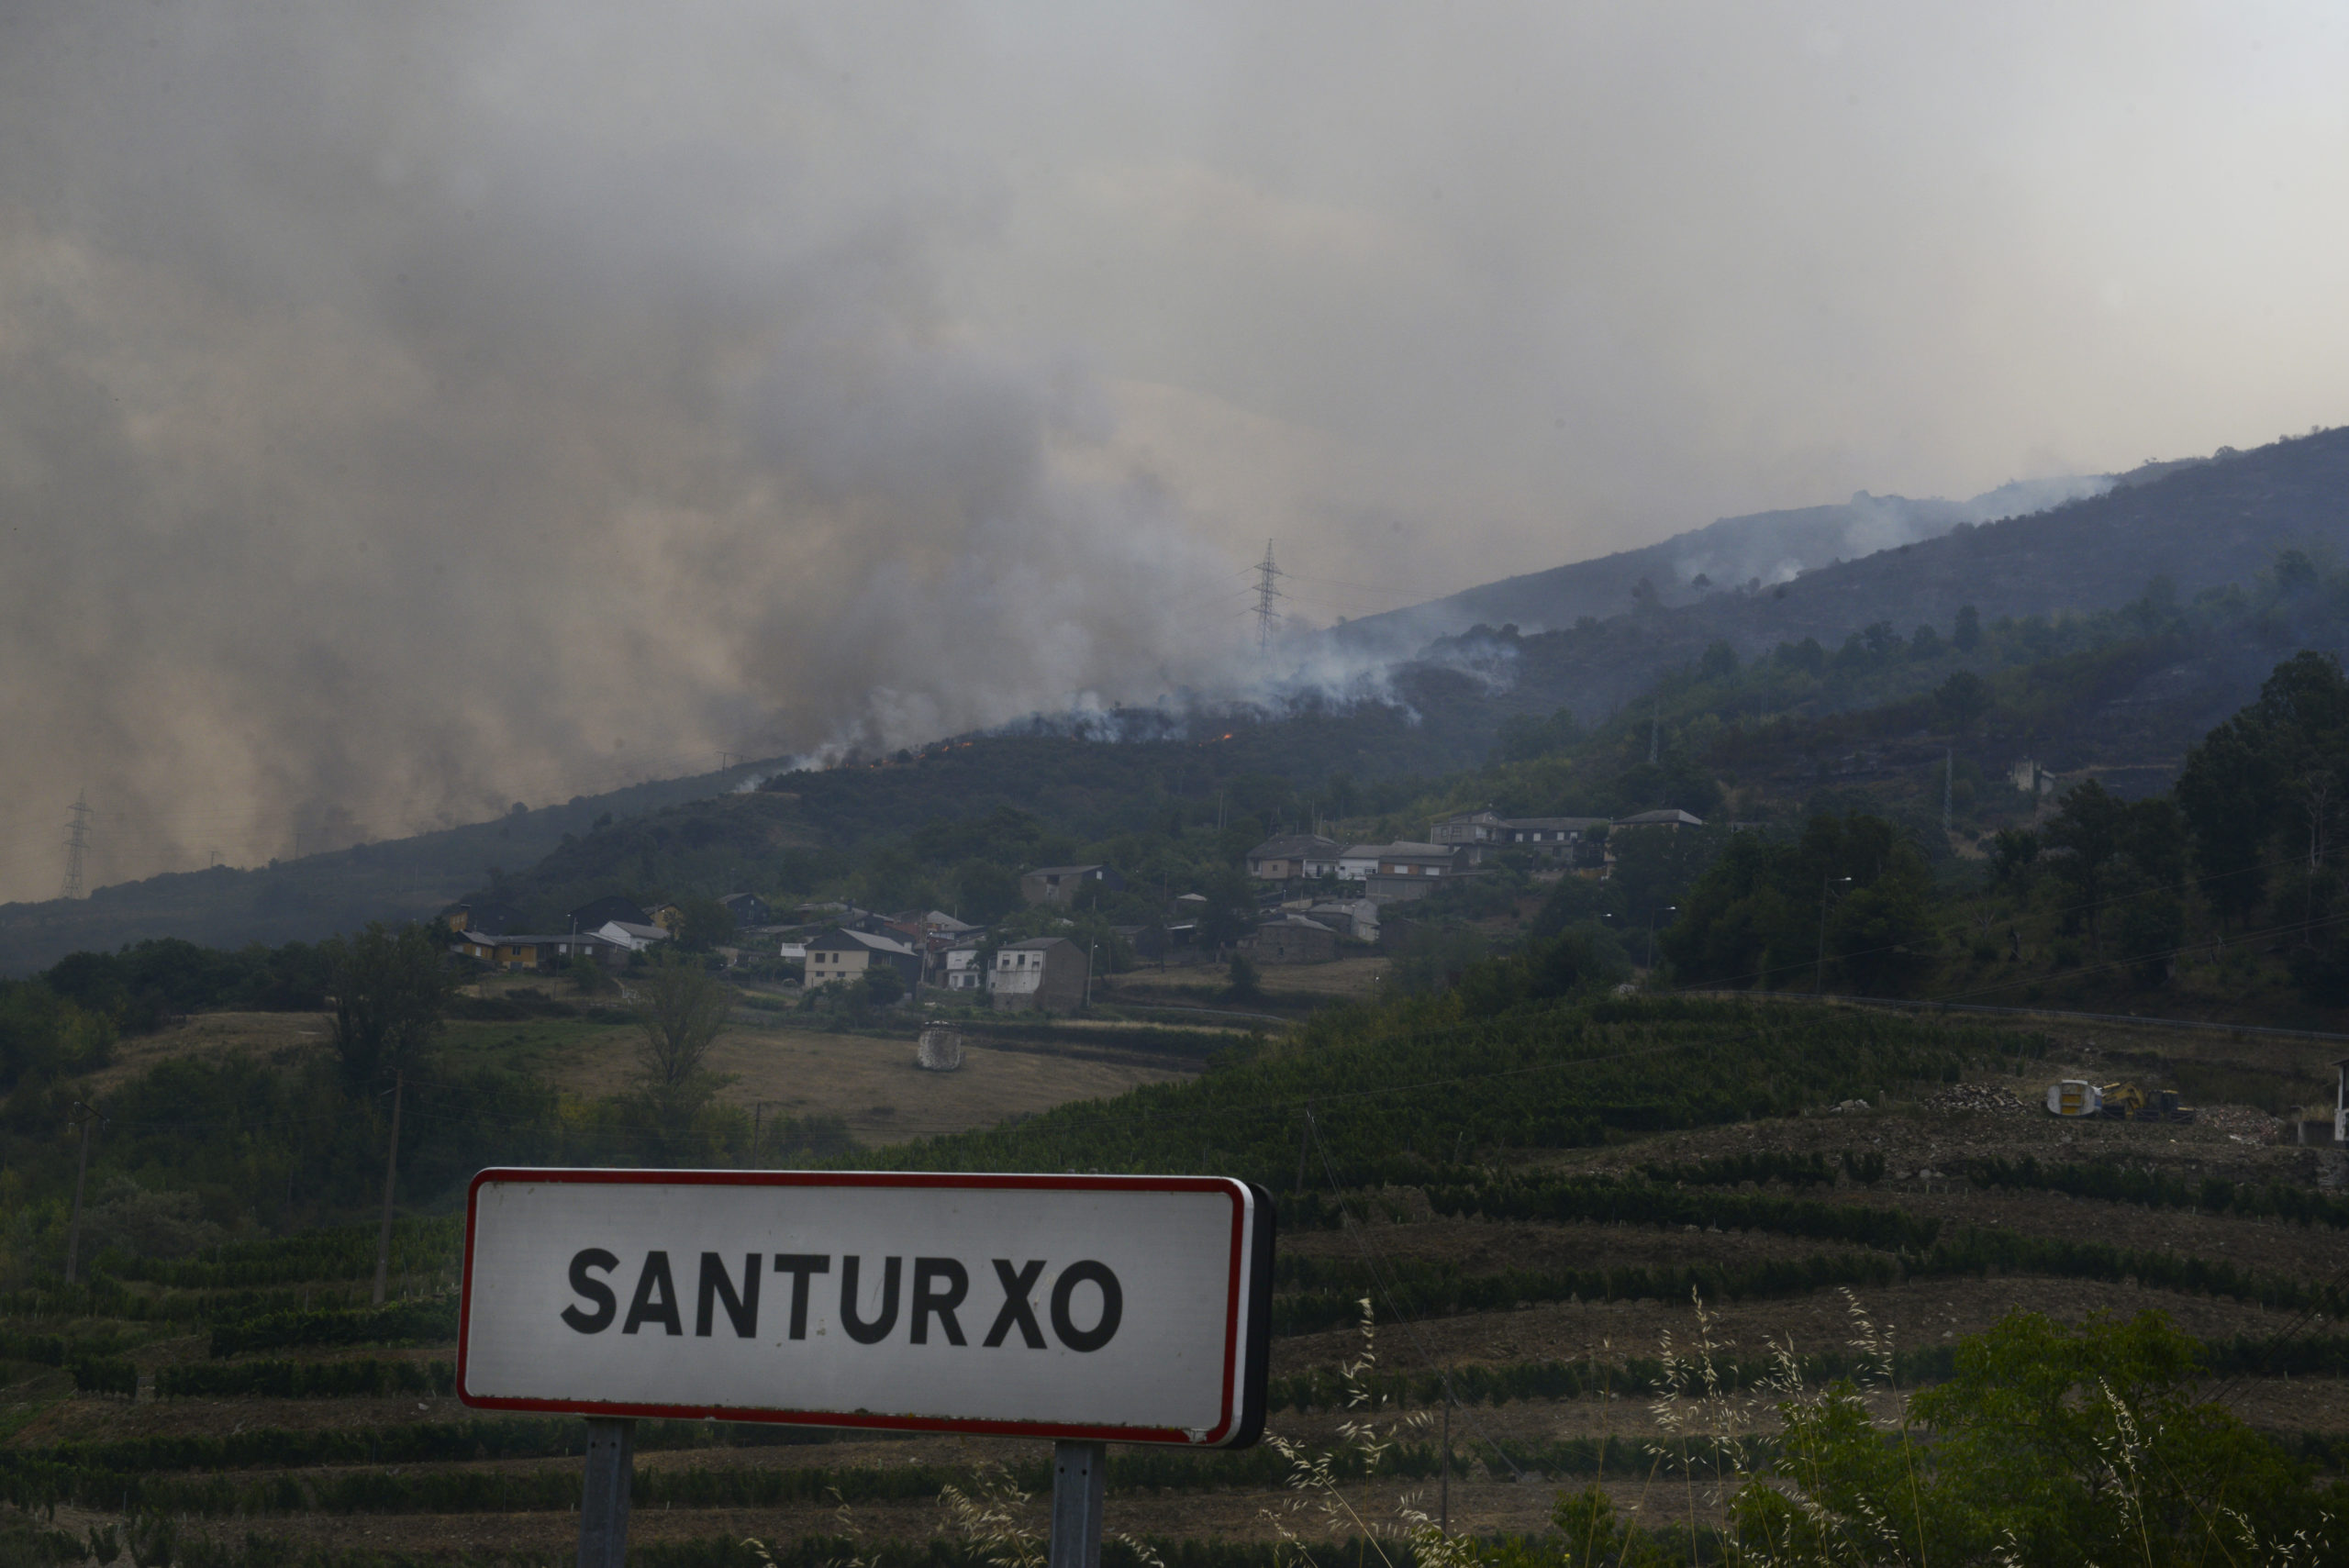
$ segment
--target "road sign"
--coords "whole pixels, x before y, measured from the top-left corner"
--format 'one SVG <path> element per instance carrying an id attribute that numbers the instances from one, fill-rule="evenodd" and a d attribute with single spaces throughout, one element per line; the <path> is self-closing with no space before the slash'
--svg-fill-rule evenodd
<path id="1" fill-rule="evenodd" d="M 756 1172 L 491 1169 L 475 1176 L 469 1197 L 457 1392 L 468 1406 L 615 1418 L 671 1417 L 1227 1447 L 1253 1443 L 1263 1425 L 1274 1215 L 1266 1194 L 1228 1178 Z"/>

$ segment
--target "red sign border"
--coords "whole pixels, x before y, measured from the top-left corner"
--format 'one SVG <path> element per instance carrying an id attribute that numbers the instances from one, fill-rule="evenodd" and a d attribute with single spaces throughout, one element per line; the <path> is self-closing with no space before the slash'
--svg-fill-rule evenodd
<path id="1" fill-rule="evenodd" d="M 492 1167 L 478 1172 L 468 1186 L 455 1386 L 460 1402 L 469 1407 L 620 1418 L 716 1419 L 802 1426 L 1171 1444 L 1189 1448 L 1248 1446 L 1262 1431 L 1275 1209 L 1264 1188 L 1230 1177 L 1014 1174 L 968 1173 L 829 1172 Z M 1220 1419 L 1207 1435 L 1195 1440 L 1186 1429 L 752 1409 L 729 1407 L 667 1406 L 473 1396 L 466 1388 L 478 1195 L 484 1184 L 517 1182 L 595 1185 L 616 1184 L 1219 1193 L 1231 1199 L 1232 1214 Z M 1253 1207 L 1255 1244 L 1252 1251 L 1246 1344 L 1242 1343 L 1241 1278 Z M 1236 1373 L 1249 1385 L 1235 1391 Z"/>

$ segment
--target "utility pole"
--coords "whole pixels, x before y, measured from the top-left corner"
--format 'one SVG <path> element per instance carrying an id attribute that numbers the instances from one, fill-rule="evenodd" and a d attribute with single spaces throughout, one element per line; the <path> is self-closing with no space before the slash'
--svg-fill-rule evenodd
<path id="1" fill-rule="evenodd" d="M 72 1107 L 80 1130 L 80 1145 L 73 1200 L 69 1227 L 64 1274 L 65 1283 L 70 1285 L 76 1282 L 79 1236 L 91 1124 L 97 1119 L 97 1113 L 85 1104 L 76 1101 Z"/>
<path id="2" fill-rule="evenodd" d="M 1945 835 L 1951 831 L 1954 818 L 1954 748 L 1945 748 L 1945 768 L 1943 823 Z"/>
<path id="3" fill-rule="evenodd" d="M 1652 717 L 1651 738 L 1647 762 L 1652 767 L 1658 762 L 1660 751 L 1660 697 L 1652 702 Z"/>
<path id="4" fill-rule="evenodd" d="M 1850 876 L 1835 879 L 1831 872 L 1823 876 L 1818 945 L 1817 966 L 1815 972 L 1814 995 L 1823 995 L 1823 971 L 1826 929 L 1830 890 L 1839 881 L 1847 884 L 1851 880 Z"/>
<path id="5" fill-rule="evenodd" d="M 1443 1405 L 1442 1480 L 1439 1522 L 1440 1534 L 1449 1537 L 1449 1487 L 1452 1465 L 1451 1418 L 1453 1400 L 1453 1392 L 1449 1368 L 1446 1368 L 1443 1381 Z"/>
<path id="6" fill-rule="evenodd" d="M 84 858 L 88 844 L 88 820 L 91 814 L 86 802 L 86 788 L 77 794 L 77 799 L 72 807 L 68 839 L 64 846 L 67 851 L 67 862 L 61 897 L 69 900 L 77 900 L 85 896 L 84 877 Z"/>
<path id="7" fill-rule="evenodd" d="M 405 1064 L 395 1069 L 395 1082 L 379 1240 L 379 1246 L 373 1282 L 373 1304 L 383 1306 L 386 1296 L 389 1254 L 394 1211 L 396 1169 L 397 1141 L 399 1138 L 405 1073 Z"/>
<path id="8" fill-rule="evenodd" d="M 1260 656 L 1268 652 L 1270 640 L 1275 623 L 1282 617 L 1275 607 L 1275 600 L 1286 596 L 1276 586 L 1277 579 L 1286 574 L 1279 570 L 1275 563 L 1272 540 L 1268 539 L 1265 553 L 1256 569 L 1258 574 L 1257 603 L 1253 612 L 1258 621 Z"/>

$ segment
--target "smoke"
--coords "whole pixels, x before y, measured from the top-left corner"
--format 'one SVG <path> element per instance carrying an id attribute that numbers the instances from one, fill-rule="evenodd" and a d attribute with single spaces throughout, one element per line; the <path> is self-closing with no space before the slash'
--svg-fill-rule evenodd
<path id="1" fill-rule="evenodd" d="M 1147 470 L 1097 460 L 1115 422 L 1097 374 L 1067 350 L 976 341 L 945 308 L 941 270 L 996 222 L 1000 191 L 841 81 L 844 60 L 806 30 L 733 11 L 662 9 L 658 23 L 584 9 L 184 6 L 31 17 L 0 67 L 0 508 L 8 521 L 1 636 L 15 731 L 0 781 L 28 809 L 0 888 L 20 897 L 54 892 L 48 818 L 85 784 L 100 812 L 91 880 L 316 850 L 716 763 L 720 749 L 890 747 L 1117 693 L 1215 678 L 1214 660 L 1182 657 L 1186 607 L 1229 580 Z M 731 82 L 707 51 L 682 61 L 662 35 L 700 26 L 760 64 Z"/>
<path id="2" fill-rule="evenodd" d="M 1658 540 L 1704 520 L 1873 489 L 1963 496 L 2011 474 L 2103 472 L 2343 417 L 2340 169 L 2349 32 L 2321 8 L 1976 6 L 1938 11 L 1797 0 L 1713 6 L 1036 6 L 751 2 L 18 0 L 0 13 L 0 679 L 7 697 L 0 897 L 53 892 L 67 807 L 83 787 L 96 809 L 93 883 L 407 831 L 751 756 L 887 749 L 1043 712 L 1182 711 L 1193 694 L 1280 694 L 1254 656 L 1240 570 L 1275 536 L 1294 615 L 1321 625 Z M 1307 667 L 1298 692 L 1353 691 L 1373 673 Z"/>

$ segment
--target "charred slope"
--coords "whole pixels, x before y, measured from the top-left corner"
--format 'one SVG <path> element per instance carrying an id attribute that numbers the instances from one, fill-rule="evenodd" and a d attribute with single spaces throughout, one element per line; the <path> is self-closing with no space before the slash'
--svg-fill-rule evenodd
<path id="1" fill-rule="evenodd" d="M 1959 607 L 1971 604 L 1983 617 L 2063 617 L 2126 604 L 2161 578 L 2178 599 L 2250 581 L 2288 550 L 2299 549 L 2321 562 L 2349 554 L 2349 428 L 2191 464 L 2040 514 L 1976 526 L 1961 524 L 1944 535 L 1811 572 L 1773 588 L 1720 592 L 1678 608 L 1654 603 L 1593 625 L 1505 639 L 1480 628 L 1442 646 L 1444 655 L 1512 659 L 1517 705 L 1529 711 L 1562 705 L 1588 718 L 1609 713 L 1720 640 L 1747 659 L 1811 637 L 1831 649 L 1863 627 L 1887 622 L 1903 637 L 1925 624 L 1947 632 Z M 2210 675 L 2213 706 L 2236 698 L 2245 670 Z"/>
<path id="2" fill-rule="evenodd" d="M 2130 474 L 2019 482 L 1964 501 L 1857 494 L 1848 503 L 1731 517 L 1650 546 L 1480 585 L 1450 597 L 1349 622 L 1329 634 L 1341 647 L 1404 656 L 1431 638 L 1458 634 L 1475 624 L 1514 625 L 1530 631 L 1566 628 L 1586 616 L 1604 620 L 1622 614 L 1652 590 L 1655 606 L 1679 608 L 1752 582 L 1765 589 L 1798 574 L 1947 533 L 1956 526 L 2030 514 L 2121 484 L 2146 481 L 2176 465 L 2151 465 Z"/>

